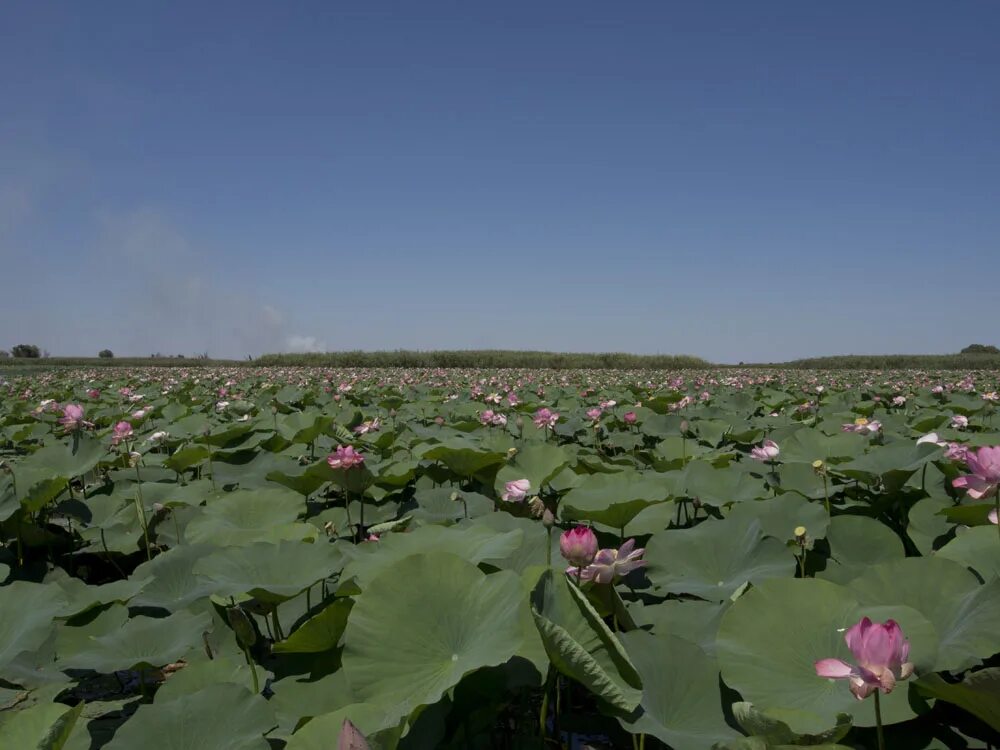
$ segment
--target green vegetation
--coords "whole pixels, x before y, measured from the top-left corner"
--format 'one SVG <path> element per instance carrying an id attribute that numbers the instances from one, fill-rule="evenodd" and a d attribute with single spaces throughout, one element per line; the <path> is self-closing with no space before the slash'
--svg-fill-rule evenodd
<path id="1" fill-rule="evenodd" d="M 581 369 L 682 369 L 711 367 L 710 363 L 697 357 L 681 355 L 638 355 L 622 353 L 559 353 L 535 351 L 500 350 L 458 350 L 424 351 L 397 350 L 371 352 L 357 351 L 299 354 L 267 354 L 255 361 L 262 365 L 344 367 L 478 368 Z"/>

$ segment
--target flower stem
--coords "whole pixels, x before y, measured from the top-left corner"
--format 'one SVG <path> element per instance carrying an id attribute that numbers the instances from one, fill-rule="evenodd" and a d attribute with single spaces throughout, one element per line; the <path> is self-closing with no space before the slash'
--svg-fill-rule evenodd
<path id="1" fill-rule="evenodd" d="M 876 689 L 874 693 L 875 703 L 875 711 L 878 746 L 879 750 L 885 750 L 886 747 L 884 737 L 882 720 L 880 702 L 880 690 Z"/>

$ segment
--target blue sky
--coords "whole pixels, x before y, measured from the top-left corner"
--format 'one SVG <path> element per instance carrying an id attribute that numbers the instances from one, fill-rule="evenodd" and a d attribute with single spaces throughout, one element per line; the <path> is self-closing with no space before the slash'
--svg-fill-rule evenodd
<path id="1" fill-rule="evenodd" d="M 950 352 L 972 342 L 1000 344 L 1000 4 L 991 2 L 733 2 L 360 3 L 318 2 L 14 2 L 0 7 L 0 347 L 31 341 L 56 354 L 183 352 L 239 357 L 278 349 L 491 348 L 688 353 L 723 362 L 766 361 L 833 353 Z"/>

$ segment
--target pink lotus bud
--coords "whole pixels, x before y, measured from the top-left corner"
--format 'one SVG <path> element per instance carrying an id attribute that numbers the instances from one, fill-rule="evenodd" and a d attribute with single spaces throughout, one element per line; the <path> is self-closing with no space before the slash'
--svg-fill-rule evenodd
<path id="1" fill-rule="evenodd" d="M 506 482 L 505 487 L 505 491 L 501 496 L 501 500 L 508 502 L 520 502 L 524 500 L 531 487 L 530 481 L 526 478 Z"/>
<path id="2" fill-rule="evenodd" d="M 578 526 L 573 529 L 563 532 L 560 538 L 560 551 L 564 558 L 576 567 L 583 567 L 588 565 L 593 561 L 598 549 L 598 541 L 596 536 L 590 528 Z"/>
<path id="3" fill-rule="evenodd" d="M 625 413 L 623 418 L 625 423 L 631 425 L 635 424 L 637 420 L 637 416 L 634 411 L 630 411 Z"/>

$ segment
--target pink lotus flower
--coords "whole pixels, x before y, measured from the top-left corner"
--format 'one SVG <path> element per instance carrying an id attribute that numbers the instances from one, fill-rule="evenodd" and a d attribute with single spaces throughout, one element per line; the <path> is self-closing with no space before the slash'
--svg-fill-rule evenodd
<path id="1" fill-rule="evenodd" d="M 752 448 L 750 455 L 753 459 L 762 462 L 767 462 L 774 461 L 780 453 L 779 445 L 773 440 L 768 439 L 763 441 L 762 446 Z"/>
<path id="2" fill-rule="evenodd" d="M 852 423 L 842 425 L 842 431 L 865 435 L 876 433 L 881 429 L 881 425 L 879 421 L 875 420 L 870 421 L 865 418 L 858 418 Z"/>
<path id="3" fill-rule="evenodd" d="M 133 435 L 133 429 L 131 424 L 125 421 L 121 421 L 113 426 L 112 440 L 112 444 L 118 446 L 123 440 L 130 439 Z"/>
<path id="4" fill-rule="evenodd" d="M 563 533 L 560 538 L 560 550 L 563 557 L 578 569 L 588 566 L 594 559 L 598 550 L 598 541 L 596 536 L 590 528 L 578 526 Z"/>
<path id="5" fill-rule="evenodd" d="M 479 418 L 480 422 L 484 425 L 488 425 L 492 424 L 495 414 L 493 410 L 488 409 L 480 413 Z"/>
<path id="6" fill-rule="evenodd" d="M 507 394 L 507 398 L 508 404 L 512 407 L 517 405 L 521 401 L 517 395 L 513 390 Z"/>
<path id="7" fill-rule="evenodd" d="M 629 411 L 624 414 L 623 418 L 625 423 L 630 425 L 635 424 L 637 420 L 637 414 L 633 411 Z"/>
<path id="8" fill-rule="evenodd" d="M 967 428 L 969 424 L 968 417 L 961 415 L 953 416 L 950 423 L 952 428 L 959 430 L 963 430 Z"/>
<path id="9" fill-rule="evenodd" d="M 93 427 L 92 423 L 87 422 L 83 419 L 84 415 L 84 411 L 83 407 L 77 404 L 67 404 L 63 410 L 63 415 L 58 421 L 63 425 L 67 432 L 72 432 L 80 429 L 84 427 Z"/>
<path id="10" fill-rule="evenodd" d="M 534 425 L 539 429 L 553 429 L 559 418 L 559 414 L 554 412 L 544 407 L 537 410 L 533 418 Z"/>
<path id="11" fill-rule="evenodd" d="M 947 448 L 943 456 L 949 460 L 965 462 L 967 458 L 969 449 L 967 445 L 956 442 L 947 443 Z"/>
<path id="12" fill-rule="evenodd" d="M 596 407 L 590 409 L 586 411 L 586 416 L 593 421 L 596 422 L 601 418 L 603 412 L 601 408 Z"/>
<path id="13" fill-rule="evenodd" d="M 354 432 L 357 434 L 362 435 L 380 430 L 381 422 L 377 417 L 371 420 L 366 420 L 354 427 Z"/>
<path id="14" fill-rule="evenodd" d="M 618 549 L 602 549 L 598 551 L 592 564 L 586 567 L 582 574 L 582 579 L 604 584 L 610 583 L 626 575 L 632 571 L 646 565 L 646 561 L 641 559 L 645 548 L 634 549 L 635 539 L 629 539 Z M 573 573 L 575 569 L 569 568 L 566 572 Z"/>
<path id="15" fill-rule="evenodd" d="M 354 466 L 364 463 L 365 457 L 351 446 L 338 446 L 335 452 L 331 454 L 327 457 L 327 462 L 330 467 L 334 469 L 349 469 Z"/>
<path id="16" fill-rule="evenodd" d="M 96 399 L 100 398 L 101 392 L 97 389 L 89 389 L 87 392 L 87 396 L 92 399 Z"/>
<path id="17" fill-rule="evenodd" d="M 501 496 L 501 500 L 509 502 L 522 502 L 531 488 L 530 481 L 526 478 L 509 481 L 505 483 L 505 491 Z"/>
<path id="18" fill-rule="evenodd" d="M 902 396 L 897 396 L 892 399 L 892 405 L 899 407 L 905 406 L 906 402 L 906 398 Z"/>
<path id="19" fill-rule="evenodd" d="M 992 496 L 1000 485 L 1000 446 L 993 447 L 983 447 L 976 451 L 969 450 L 965 459 L 971 473 L 959 477 L 953 480 L 952 485 L 958 489 L 964 489 L 970 497 L 977 500 Z"/>
<path id="20" fill-rule="evenodd" d="M 877 689 L 886 694 L 890 693 L 898 681 L 907 679 L 913 672 L 915 666 L 908 661 L 909 645 L 897 623 L 890 619 L 883 624 L 873 623 L 867 616 L 845 633 L 845 640 L 855 659 L 856 666 L 832 657 L 815 662 L 815 669 L 818 676 L 836 679 L 849 679 L 851 692 L 861 701 Z"/>

